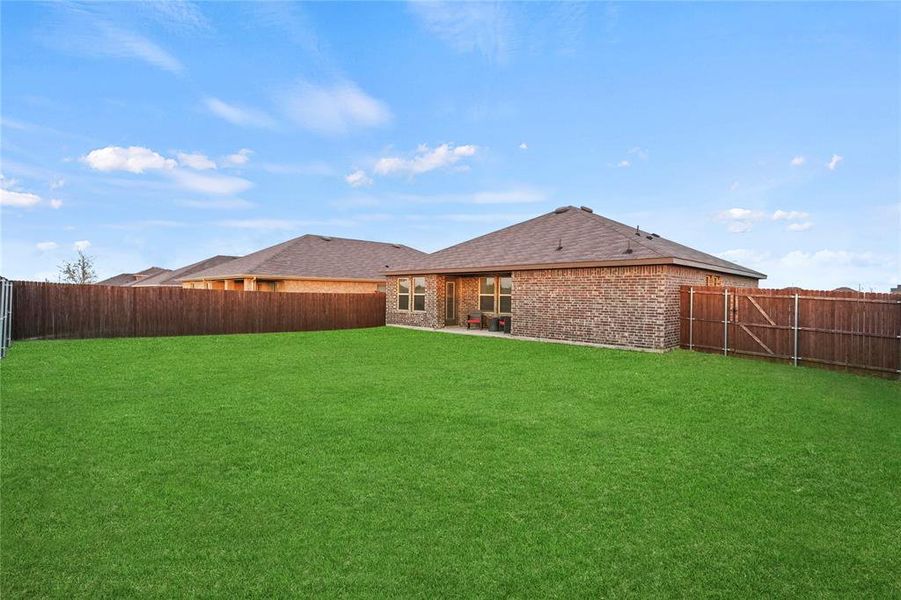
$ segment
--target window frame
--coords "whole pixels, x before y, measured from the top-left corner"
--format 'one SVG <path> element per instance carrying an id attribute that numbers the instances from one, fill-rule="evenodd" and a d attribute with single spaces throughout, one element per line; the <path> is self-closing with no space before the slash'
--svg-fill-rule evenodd
<path id="1" fill-rule="evenodd" d="M 410 312 L 419 312 L 421 313 L 426 312 L 427 278 L 423 276 L 411 277 L 410 296 Z M 422 293 L 416 293 L 416 280 L 418 279 L 422 280 Z M 415 309 L 417 296 L 422 298 L 422 309 Z"/>
<path id="2" fill-rule="evenodd" d="M 482 312 L 488 312 L 500 315 L 508 315 L 512 316 L 512 300 L 513 280 L 512 275 L 479 276 L 479 310 Z M 483 280 L 493 280 L 493 293 L 488 294 L 482 293 L 482 284 Z M 505 294 L 501 293 L 501 279 L 510 279 L 510 294 Z M 510 310 L 506 311 L 501 310 L 501 298 L 509 298 L 510 304 Z M 492 307 L 490 310 L 482 307 L 482 298 L 488 298 L 492 298 Z"/>
<path id="3" fill-rule="evenodd" d="M 512 315 L 512 298 L 513 280 L 512 276 L 497 276 L 496 286 L 497 300 L 496 302 L 497 314 L 506 315 Z M 502 293 L 501 279 L 510 279 L 510 294 L 505 294 Z M 502 305 L 501 300 L 502 296 L 508 298 L 510 303 L 510 310 L 506 311 L 501 310 Z"/>
<path id="4" fill-rule="evenodd" d="M 398 311 L 410 312 L 412 305 L 411 299 L 412 290 L 409 277 L 402 277 L 397 279 L 397 296 L 396 307 Z M 405 297 L 407 301 L 407 305 L 406 308 L 401 308 L 400 303 L 401 297 Z M 405 294 L 401 292 L 401 282 L 406 281 L 406 286 L 407 290 Z"/>
<path id="5" fill-rule="evenodd" d="M 497 304 L 497 276 L 481 276 L 479 279 L 479 289 L 478 287 L 479 295 L 479 311 L 484 312 L 489 312 L 494 313 L 498 307 Z M 488 294 L 482 292 L 482 282 L 489 280 L 494 280 L 494 287 L 492 292 Z M 492 306 L 489 310 L 482 307 L 482 298 L 490 298 L 492 299 Z"/>

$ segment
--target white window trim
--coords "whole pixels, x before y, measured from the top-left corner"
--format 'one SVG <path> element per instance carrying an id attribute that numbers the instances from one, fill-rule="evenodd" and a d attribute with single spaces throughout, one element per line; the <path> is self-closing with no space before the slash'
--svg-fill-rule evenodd
<path id="1" fill-rule="evenodd" d="M 479 287 L 479 311 L 495 313 L 498 307 L 497 292 L 497 277 L 491 277 L 481 276 L 478 283 Z M 481 291 L 482 287 L 481 284 L 483 279 L 493 279 L 495 280 L 494 292 L 490 294 L 486 294 Z M 482 297 L 492 297 L 492 308 L 488 310 L 482 308 Z"/>
<path id="2" fill-rule="evenodd" d="M 408 312 L 412 309 L 412 288 L 410 284 L 410 278 L 403 277 L 405 278 L 398 278 L 397 285 L 397 293 L 396 310 Z M 402 296 L 407 296 L 407 308 L 400 308 L 400 300 Z M 400 292 L 401 287 L 400 283 L 405 280 L 407 283 L 407 293 L 404 294 Z"/>
<path id="3" fill-rule="evenodd" d="M 483 312 L 489 312 L 500 315 L 512 315 L 512 276 L 496 276 L 489 277 L 481 276 L 479 279 L 479 310 Z M 494 294 L 485 294 L 481 292 L 481 280 L 492 278 L 494 279 Z M 501 289 L 500 278 L 509 277 L 511 280 L 511 294 L 502 294 Z M 510 297 L 511 311 L 507 312 L 500 311 L 500 297 Z M 481 299 L 484 297 L 491 297 L 493 305 L 491 310 L 486 310 L 481 308 Z"/>
<path id="4" fill-rule="evenodd" d="M 410 312 L 422 313 L 426 313 L 426 301 L 428 280 L 424 277 L 411 277 L 410 294 Z M 423 279 L 423 293 L 419 294 L 415 292 L 416 287 L 415 280 L 418 279 Z M 415 300 L 416 296 L 422 296 L 423 300 L 423 309 L 419 310 L 415 309 Z"/>

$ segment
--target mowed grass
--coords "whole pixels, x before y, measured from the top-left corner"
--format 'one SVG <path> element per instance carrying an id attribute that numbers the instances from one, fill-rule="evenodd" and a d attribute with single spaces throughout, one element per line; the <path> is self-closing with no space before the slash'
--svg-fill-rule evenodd
<path id="1" fill-rule="evenodd" d="M 901 387 L 898 382 L 682 351 L 660 355 L 381 328 L 317 333 L 16 343 L 2 365 L 2 531 L 0 535 L 2 596 L 254 596 L 471 597 L 776 596 L 897 597 L 901 592 Z"/>

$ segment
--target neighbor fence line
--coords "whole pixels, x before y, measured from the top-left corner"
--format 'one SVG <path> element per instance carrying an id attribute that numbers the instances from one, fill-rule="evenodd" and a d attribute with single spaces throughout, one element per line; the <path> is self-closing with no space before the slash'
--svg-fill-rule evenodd
<path id="1" fill-rule="evenodd" d="M 794 365 L 804 364 L 896 375 L 901 374 L 901 296 L 894 294 L 801 290 L 682 286 L 680 292 L 681 346 L 686 349 L 758 357 L 789 362 Z"/>
<path id="2" fill-rule="evenodd" d="M 381 326 L 385 324 L 385 293 L 359 294 L 262 292 L 187 289 L 171 287 L 130 287 L 13 281 L 12 286 L 11 338 L 16 340 L 72 338 L 133 337 L 307 331 Z"/>
<path id="3" fill-rule="evenodd" d="M 6 278 L 0 277 L 0 358 L 5 357 L 7 350 L 11 343 L 12 327 L 12 282 Z"/>

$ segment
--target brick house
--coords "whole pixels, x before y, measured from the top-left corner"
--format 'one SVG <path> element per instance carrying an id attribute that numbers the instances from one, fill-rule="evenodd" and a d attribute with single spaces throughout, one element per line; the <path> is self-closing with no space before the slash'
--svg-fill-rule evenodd
<path id="1" fill-rule="evenodd" d="M 368 293 L 385 290 L 384 271 L 397 264 L 408 263 L 426 255 L 419 251 L 403 245 L 307 234 L 232 260 L 176 278 L 183 287 L 191 288 L 253 291 L 351 293 Z"/>
<path id="2" fill-rule="evenodd" d="M 500 316 L 510 317 L 511 335 L 649 349 L 666 349 L 679 345 L 679 286 L 684 285 L 724 285 L 732 287 L 756 287 L 763 274 L 601 216 L 586 207 L 565 206 L 554 211 L 387 269 L 386 323 L 433 328 L 463 326 L 468 314 L 480 311 L 485 319 Z"/>

